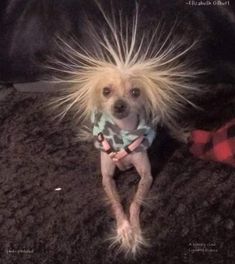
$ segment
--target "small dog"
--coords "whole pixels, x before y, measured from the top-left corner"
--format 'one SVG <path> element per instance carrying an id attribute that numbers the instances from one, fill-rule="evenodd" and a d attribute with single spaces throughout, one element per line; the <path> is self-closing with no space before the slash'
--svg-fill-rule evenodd
<path id="1" fill-rule="evenodd" d="M 116 221 L 116 232 L 114 241 L 120 244 L 120 248 L 135 255 L 141 247 L 147 245 L 140 225 L 140 214 L 141 206 L 151 186 L 153 180 L 147 151 L 156 136 L 156 126 L 160 123 L 169 127 L 174 135 L 181 139 L 185 137 L 181 127 L 177 123 L 177 115 L 184 108 L 185 104 L 193 104 L 189 98 L 199 90 L 191 81 L 201 72 L 193 69 L 184 57 L 197 43 L 192 41 L 189 45 L 181 39 L 173 39 L 175 26 L 165 35 L 161 25 L 155 25 L 143 31 L 140 27 L 140 18 L 138 5 L 136 6 L 134 14 L 131 20 L 125 20 L 120 12 L 109 17 L 98 3 L 98 7 L 103 19 L 102 23 L 93 24 L 87 20 L 86 27 L 86 42 L 78 42 L 75 47 L 62 40 L 62 53 L 66 60 L 65 62 L 57 61 L 57 68 L 63 73 L 68 74 L 68 78 L 61 78 L 57 80 L 74 84 L 68 94 L 56 101 L 57 105 L 67 105 L 61 115 L 63 116 L 74 106 L 79 117 L 84 122 L 91 120 L 90 128 L 93 132 L 96 147 L 101 150 L 101 169 L 103 186 L 111 205 Z M 134 166 L 140 177 L 137 191 L 130 206 L 128 214 L 124 212 L 113 178 L 116 167 L 123 171 Z"/>

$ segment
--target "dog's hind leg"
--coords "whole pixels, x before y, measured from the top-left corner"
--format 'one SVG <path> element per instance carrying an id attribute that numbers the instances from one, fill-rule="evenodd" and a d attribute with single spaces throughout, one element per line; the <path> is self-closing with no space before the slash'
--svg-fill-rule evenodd
<path id="1" fill-rule="evenodd" d="M 108 155 L 106 153 L 102 152 L 101 153 L 101 163 L 102 181 L 104 189 L 111 203 L 112 209 L 113 210 L 117 225 L 117 232 L 113 238 L 113 244 L 119 244 L 121 249 L 125 250 L 127 252 L 131 247 L 133 239 L 132 230 L 131 226 L 128 220 L 128 218 L 124 212 L 116 186 L 115 182 L 113 178 L 114 173 L 115 169 L 115 165 Z"/>

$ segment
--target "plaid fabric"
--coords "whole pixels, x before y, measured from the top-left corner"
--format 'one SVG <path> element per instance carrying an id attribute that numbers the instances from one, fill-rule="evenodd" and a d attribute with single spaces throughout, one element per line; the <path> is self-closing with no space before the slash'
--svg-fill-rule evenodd
<path id="1" fill-rule="evenodd" d="M 235 118 L 225 125 L 217 130 L 212 132 L 201 130 L 194 130 L 191 134 L 191 136 L 189 140 L 189 144 L 190 152 L 194 155 L 202 159 L 212 160 L 225 163 L 235 167 Z"/>

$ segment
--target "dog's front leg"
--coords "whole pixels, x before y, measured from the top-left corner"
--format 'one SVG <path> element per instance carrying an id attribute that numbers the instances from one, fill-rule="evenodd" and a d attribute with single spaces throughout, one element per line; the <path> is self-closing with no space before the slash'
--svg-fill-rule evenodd
<path id="1" fill-rule="evenodd" d="M 111 203 L 112 208 L 117 224 L 117 234 L 115 235 L 113 243 L 119 243 L 121 246 L 121 248 L 127 251 L 131 248 L 132 240 L 132 231 L 131 226 L 121 204 L 121 201 L 117 191 L 116 185 L 114 180 L 113 177 L 115 169 L 115 165 L 114 163 L 106 153 L 102 152 L 101 153 L 101 163 L 102 181 L 104 189 Z"/>
<path id="2" fill-rule="evenodd" d="M 133 229 L 134 237 L 134 242 L 132 251 L 135 253 L 141 245 L 141 244 L 145 244 L 146 246 L 146 242 L 143 237 L 141 232 L 140 221 L 140 211 L 141 205 L 149 190 L 151 186 L 152 182 L 151 168 L 147 152 L 136 152 L 138 153 L 133 153 L 132 162 L 135 167 L 141 178 L 139 182 L 137 190 L 133 200 L 130 206 L 130 222 Z"/>

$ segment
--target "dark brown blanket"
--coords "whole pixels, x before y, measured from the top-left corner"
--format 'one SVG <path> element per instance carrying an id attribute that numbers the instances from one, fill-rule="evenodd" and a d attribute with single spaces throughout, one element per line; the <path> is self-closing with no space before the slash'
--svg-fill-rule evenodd
<path id="1" fill-rule="evenodd" d="M 109 249 L 109 244 L 106 240 L 114 225 L 114 221 L 105 201 L 100 177 L 98 153 L 90 143 L 83 143 L 76 142 L 76 127 L 72 121 L 72 116 L 68 116 L 63 122 L 59 123 L 53 120 L 53 115 L 45 108 L 45 104 L 52 95 L 14 92 L 0 103 L 0 218 L 0 255 L 1 263 L 18 264 L 60 263 L 67 264 L 76 263 L 80 264 L 123 263 L 156 264 L 174 263 L 206 264 L 233 263 L 235 256 L 235 207 L 234 203 L 235 169 L 218 163 L 201 161 L 191 156 L 185 147 L 172 148 L 172 141 L 166 137 L 158 138 L 157 146 L 151 153 L 155 180 L 147 200 L 148 204 L 141 214 L 142 224 L 151 245 L 136 261 L 125 260 L 122 255 L 117 255 L 115 249 Z M 122 194 L 124 205 L 132 196 L 139 178 L 135 171 L 129 171 L 118 176 L 117 180 L 119 189 Z"/>

